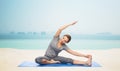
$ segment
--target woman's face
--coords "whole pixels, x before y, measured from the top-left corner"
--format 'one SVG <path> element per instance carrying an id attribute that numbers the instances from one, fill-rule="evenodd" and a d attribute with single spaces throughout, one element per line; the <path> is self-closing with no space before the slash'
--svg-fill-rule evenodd
<path id="1" fill-rule="evenodd" d="M 63 38 L 61 40 L 63 44 L 67 43 L 69 39 L 65 36 L 63 36 Z"/>

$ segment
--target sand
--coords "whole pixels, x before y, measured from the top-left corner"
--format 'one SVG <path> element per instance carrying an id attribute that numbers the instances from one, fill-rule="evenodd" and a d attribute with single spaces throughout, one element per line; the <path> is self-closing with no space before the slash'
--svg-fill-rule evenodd
<path id="1" fill-rule="evenodd" d="M 120 71 L 120 48 L 113 49 L 101 50 L 74 50 L 82 53 L 88 54 L 88 53 L 93 55 L 93 61 L 94 61 L 100 64 L 103 67 L 86 67 L 88 68 L 84 67 L 18 67 L 18 65 L 22 63 L 24 61 L 34 61 L 35 58 L 39 56 L 43 56 L 45 52 L 45 50 L 36 50 L 30 49 L 32 50 L 24 49 L 20 49 L 4 48 L 0 48 L 0 71 Z M 85 58 L 77 57 L 67 53 L 68 52 L 63 51 L 59 54 L 62 56 L 71 57 L 78 60 L 86 60 Z"/>

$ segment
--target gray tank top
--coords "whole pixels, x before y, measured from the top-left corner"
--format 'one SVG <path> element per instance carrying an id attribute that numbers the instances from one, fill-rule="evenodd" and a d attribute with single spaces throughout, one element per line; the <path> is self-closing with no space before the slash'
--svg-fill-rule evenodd
<path id="1" fill-rule="evenodd" d="M 46 51 L 45 56 L 52 58 L 57 57 L 55 56 L 59 56 L 58 55 L 62 50 L 66 50 L 70 48 L 66 47 L 68 46 L 64 44 L 65 45 L 63 45 L 59 48 L 58 49 L 57 44 L 60 38 L 58 37 L 54 37 L 50 43 Z"/>

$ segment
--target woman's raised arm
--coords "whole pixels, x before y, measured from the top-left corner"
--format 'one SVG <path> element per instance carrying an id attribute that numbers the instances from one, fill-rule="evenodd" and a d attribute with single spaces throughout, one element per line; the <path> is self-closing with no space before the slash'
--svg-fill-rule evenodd
<path id="1" fill-rule="evenodd" d="M 77 21 L 75 21 L 69 24 L 67 24 L 59 28 L 56 33 L 55 36 L 56 37 L 60 35 L 62 31 L 68 27 L 77 23 Z"/>

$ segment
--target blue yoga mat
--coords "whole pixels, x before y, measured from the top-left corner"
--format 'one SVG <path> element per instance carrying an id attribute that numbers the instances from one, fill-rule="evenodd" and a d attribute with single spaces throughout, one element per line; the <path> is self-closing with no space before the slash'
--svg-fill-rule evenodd
<path id="1" fill-rule="evenodd" d="M 26 61 L 22 62 L 19 66 L 18 64 L 18 67 L 101 67 L 101 65 L 96 62 L 92 62 L 92 65 L 91 66 L 80 64 L 69 64 L 71 63 L 64 64 L 60 63 L 56 64 L 38 64 L 34 62 Z"/>

